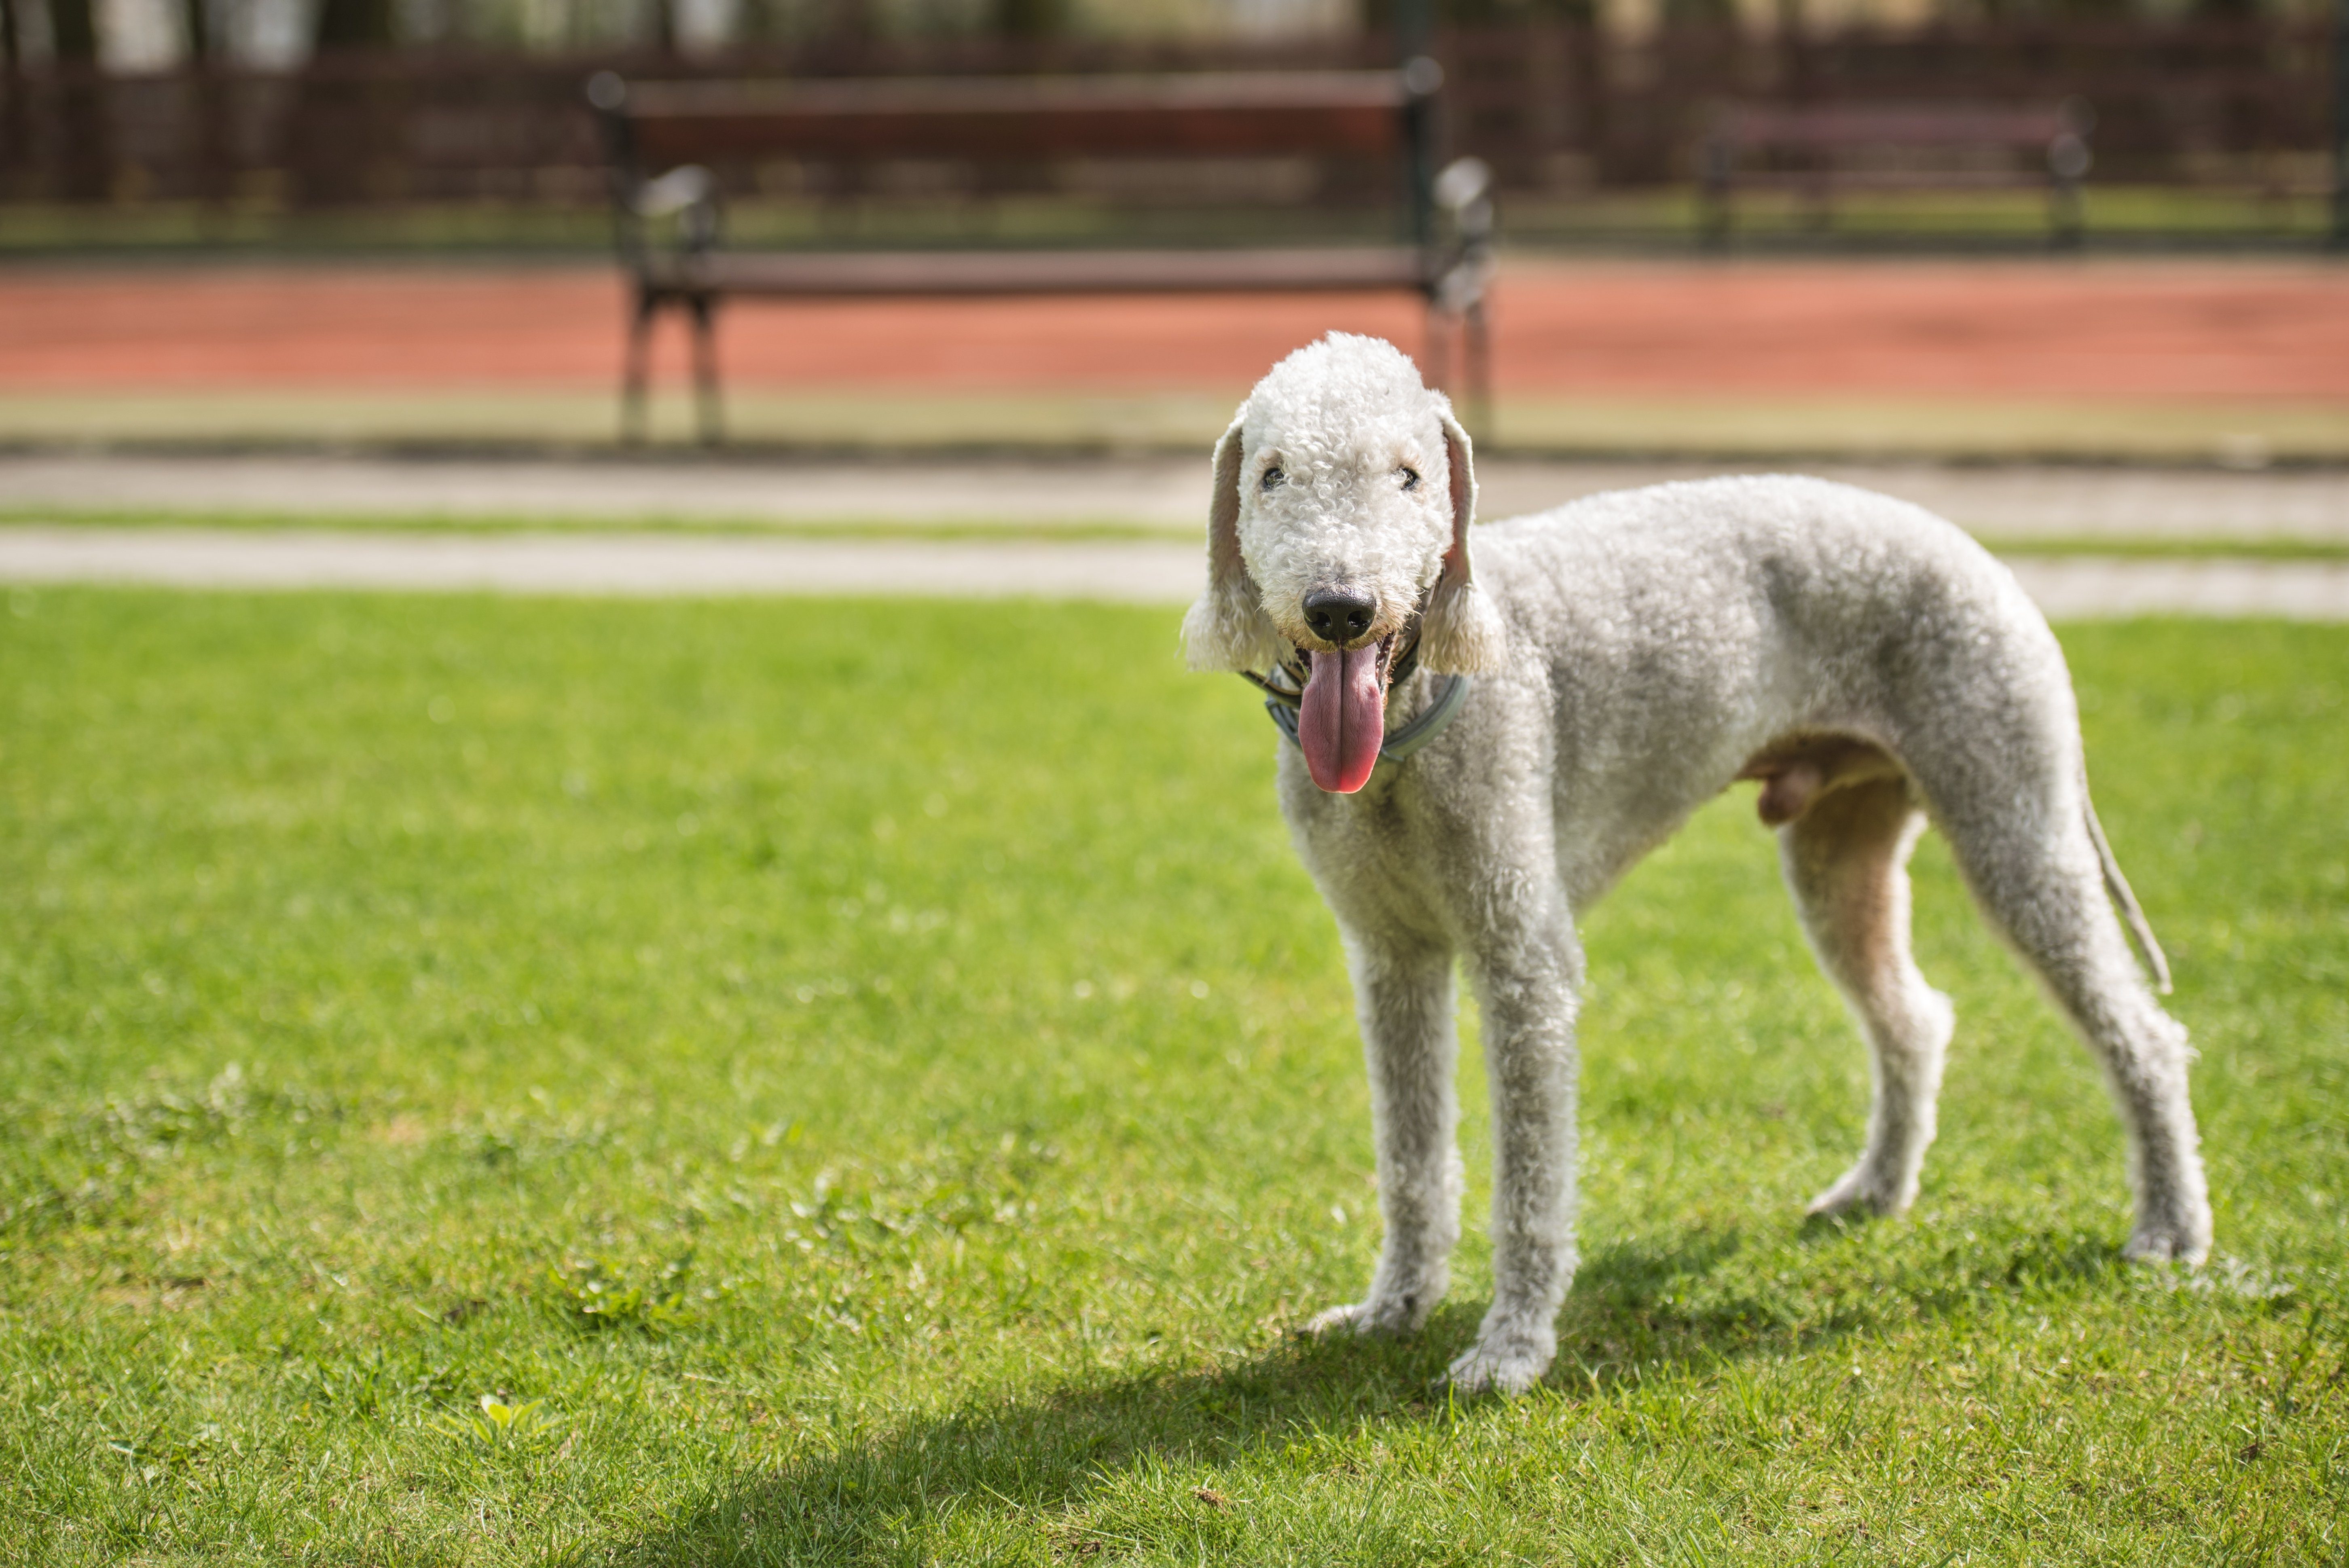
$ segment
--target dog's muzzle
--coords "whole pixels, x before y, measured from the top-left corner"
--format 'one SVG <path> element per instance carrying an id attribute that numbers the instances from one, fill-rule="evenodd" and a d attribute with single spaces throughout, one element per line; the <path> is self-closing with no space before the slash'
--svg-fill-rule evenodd
<path id="1" fill-rule="evenodd" d="M 1417 668 L 1419 616 L 1416 613 L 1402 629 L 1358 652 L 1377 656 L 1379 704 L 1375 726 L 1355 733 L 1358 740 L 1377 735 L 1374 752 L 1366 763 L 1355 758 L 1361 773 L 1349 789 L 1342 771 L 1333 781 L 1325 781 L 1323 769 L 1314 765 L 1315 749 L 1306 740 L 1305 704 L 1317 673 L 1330 668 L 1324 661 L 1341 661 L 1345 655 L 1321 655 L 1292 645 L 1293 657 L 1283 661 L 1268 678 L 1245 670 L 1239 673 L 1266 694 L 1266 709 L 1285 738 L 1305 753 L 1317 785 L 1336 793 L 1360 789 L 1379 760 L 1403 760 L 1431 742 L 1447 727 L 1463 705 L 1473 682 L 1464 674 L 1436 676 L 1428 704 L 1420 714 L 1390 736 L 1383 731 L 1385 693 L 1407 678 Z M 1342 675 L 1342 664 L 1331 673 Z M 1327 738 L 1316 735 L 1316 746 Z"/>

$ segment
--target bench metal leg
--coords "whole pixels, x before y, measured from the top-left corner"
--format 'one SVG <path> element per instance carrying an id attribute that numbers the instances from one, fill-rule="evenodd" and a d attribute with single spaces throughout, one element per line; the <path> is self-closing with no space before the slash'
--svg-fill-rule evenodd
<path id="1" fill-rule="evenodd" d="M 2059 178 L 2052 184 L 2050 195 L 2050 247 L 2059 251 L 2077 249 L 2082 242 L 2083 219 L 2081 192 L 2076 181 Z"/>
<path id="2" fill-rule="evenodd" d="M 1423 373 L 1427 384 L 1453 397 L 1461 419 L 1475 439 L 1487 438 L 1492 406 L 1490 326 L 1482 298 L 1474 298 L 1460 311 L 1448 310 L 1441 301 L 1430 301 L 1426 323 Z M 1460 375 L 1454 378 L 1455 345 Z"/>
<path id="3" fill-rule="evenodd" d="M 1734 212 L 1732 191 L 1726 184 L 1707 186 L 1701 197 L 1698 240 L 1701 250 L 1712 253 L 1723 253 L 1730 249 L 1734 231 Z"/>
<path id="4" fill-rule="evenodd" d="M 1704 152 L 1699 200 L 1698 237 L 1700 247 L 1708 251 L 1725 251 L 1729 247 L 1734 226 L 1733 191 L 1737 163 L 1735 148 L 1716 139 L 1708 142 Z"/>
<path id="5" fill-rule="evenodd" d="M 714 296 L 697 294 L 690 302 L 694 334 L 694 355 L 699 440 L 704 446 L 716 447 L 723 442 L 723 424 L 714 340 Z"/>
<path id="6" fill-rule="evenodd" d="M 646 412 L 650 339 L 658 304 L 657 297 L 648 291 L 638 291 L 629 324 L 623 377 L 620 438 L 624 445 L 640 445 L 646 439 Z"/>
<path id="7" fill-rule="evenodd" d="M 1490 439 L 1493 397 L 1489 324 L 1483 300 L 1479 297 L 1469 304 L 1461 323 L 1464 357 L 1463 389 L 1467 401 L 1466 423 L 1477 439 Z"/>
<path id="8" fill-rule="evenodd" d="M 1423 378 L 1427 385 L 1440 390 L 1449 391 L 1451 387 L 1450 365 L 1451 333 L 1455 319 L 1444 307 L 1439 297 L 1431 297 L 1428 302 L 1423 336 Z"/>

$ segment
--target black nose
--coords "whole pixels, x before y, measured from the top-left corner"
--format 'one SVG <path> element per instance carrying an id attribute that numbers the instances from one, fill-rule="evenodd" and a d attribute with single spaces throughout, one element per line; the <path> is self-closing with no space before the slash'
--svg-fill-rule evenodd
<path id="1" fill-rule="evenodd" d="M 1301 603 L 1307 624 L 1319 638 L 1340 645 L 1350 643 L 1366 634 L 1375 616 L 1376 605 L 1372 600 L 1351 592 L 1325 588 L 1308 593 Z"/>

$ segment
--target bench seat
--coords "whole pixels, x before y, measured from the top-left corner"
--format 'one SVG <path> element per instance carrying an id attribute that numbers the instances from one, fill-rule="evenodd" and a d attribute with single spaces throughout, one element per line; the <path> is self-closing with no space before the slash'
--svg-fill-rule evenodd
<path id="1" fill-rule="evenodd" d="M 1100 250 L 885 252 L 715 253 L 652 258 L 645 273 L 648 286 L 668 294 L 707 294 L 815 298 L 928 295 L 1268 292 L 1425 289 L 1433 284 L 1427 255 L 1415 246 L 1305 248 L 1217 251 Z"/>

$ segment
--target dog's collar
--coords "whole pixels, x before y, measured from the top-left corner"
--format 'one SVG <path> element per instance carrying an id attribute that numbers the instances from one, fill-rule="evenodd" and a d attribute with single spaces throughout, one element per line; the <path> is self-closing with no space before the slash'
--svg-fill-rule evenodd
<path id="1" fill-rule="evenodd" d="M 1385 738 L 1380 750 L 1380 760 L 1402 761 L 1433 741 L 1455 718 L 1472 686 L 1471 677 L 1462 673 L 1434 676 L 1431 701 L 1421 714 Z M 1288 743 L 1301 747 L 1298 730 L 1303 692 L 1284 683 L 1290 672 L 1276 665 L 1272 680 L 1246 670 L 1239 673 L 1266 694 L 1265 709 Z M 1398 684 L 1416 668 L 1417 648 L 1415 641 L 1389 683 Z"/>

